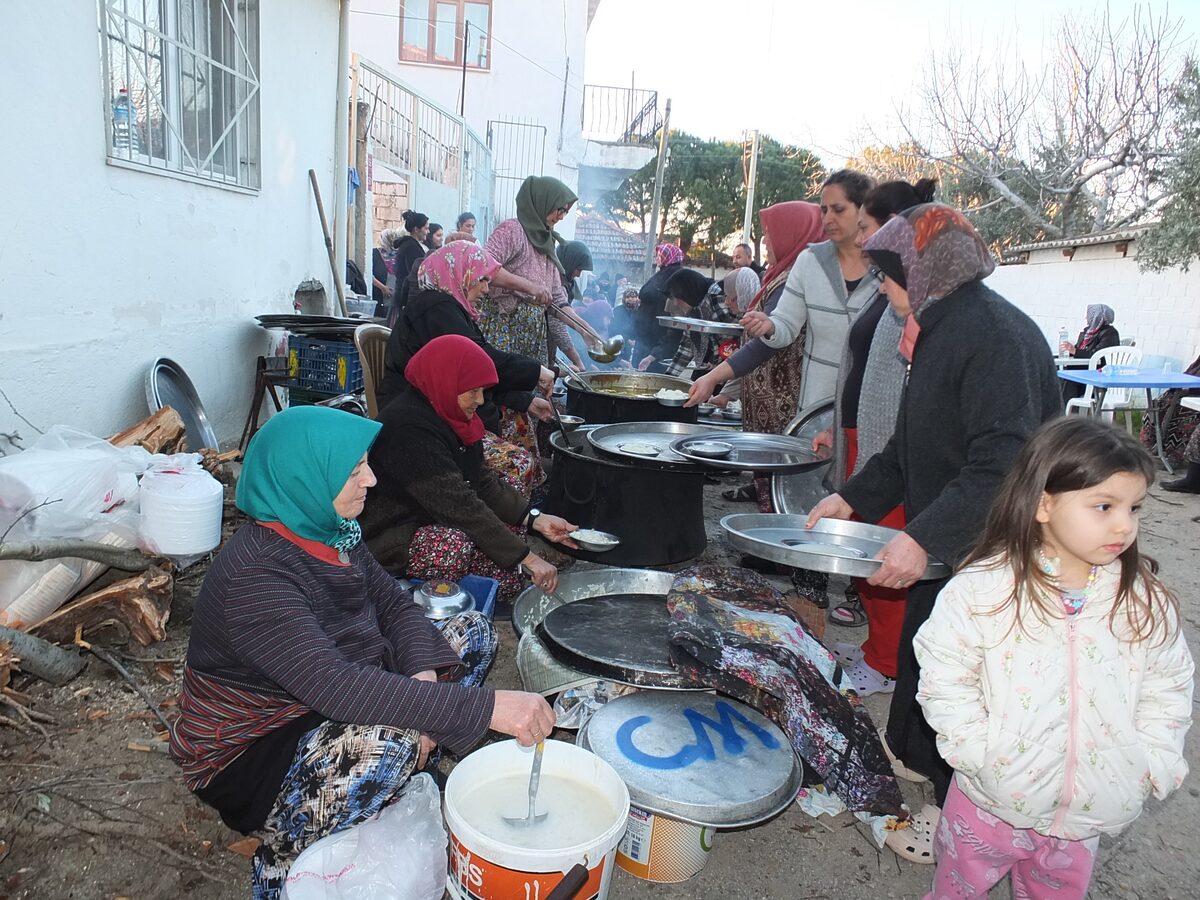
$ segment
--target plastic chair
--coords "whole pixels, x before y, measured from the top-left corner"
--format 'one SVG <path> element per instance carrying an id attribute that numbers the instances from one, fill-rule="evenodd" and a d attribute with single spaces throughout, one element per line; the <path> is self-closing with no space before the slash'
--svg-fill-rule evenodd
<path id="1" fill-rule="evenodd" d="M 1069 400 L 1066 405 L 1065 413 L 1070 414 L 1076 409 L 1090 415 L 1098 414 L 1107 421 L 1112 421 L 1116 412 L 1123 412 L 1127 429 L 1132 435 L 1133 388 L 1111 388 L 1106 391 L 1101 410 L 1096 410 L 1094 400 L 1094 387 L 1088 384 L 1082 397 Z M 1109 366 L 1139 366 L 1142 358 L 1141 350 L 1135 347 L 1117 346 L 1098 351 L 1089 361 L 1088 371 L 1094 371 Z"/>
<path id="2" fill-rule="evenodd" d="M 379 410 L 376 399 L 376 391 L 383 378 L 386 349 L 392 330 L 384 326 L 373 324 L 364 324 L 357 327 L 354 333 L 354 340 L 362 365 L 364 380 L 364 392 L 366 397 L 368 416 L 372 419 L 378 419 Z"/>

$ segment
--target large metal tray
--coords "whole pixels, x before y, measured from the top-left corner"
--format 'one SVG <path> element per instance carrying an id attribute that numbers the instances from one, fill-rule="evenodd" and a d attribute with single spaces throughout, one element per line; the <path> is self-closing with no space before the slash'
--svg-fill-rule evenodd
<path id="1" fill-rule="evenodd" d="M 740 324 L 732 323 L 721 323 L 689 317 L 677 316 L 658 316 L 657 321 L 660 326 L 682 331 L 725 336 L 740 336 L 744 330 Z"/>
<path id="2" fill-rule="evenodd" d="M 677 422 L 628 422 L 597 426 L 586 433 L 588 441 L 601 453 L 629 460 L 677 466 L 694 466 L 694 461 L 672 452 L 671 444 L 682 437 L 712 433 L 711 427 Z M 654 446 L 659 452 L 653 456 L 629 452 L 621 449 L 621 444 L 643 443 Z"/>
<path id="3" fill-rule="evenodd" d="M 831 456 L 825 459 L 825 465 L 802 472 L 774 475 L 771 480 L 771 494 L 774 512 L 786 514 L 806 514 L 814 505 L 831 492 L 825 483 L 832 460 Z M 825 401 L 802 410 L 784 430 L 784 434 L 796 437 L 809 443 L 822 431 L 833 426 L 834 418 L 834 401 Z"/>
<path id="4" fill-rule="evenodd" d="M 619 594 L 658 594 L 666 598 L 675 578 L 674 573 L 648 569 L 601 567 L 584 571 L 570 571 L 560 574 L 555 598 L 548 596 L 533 584 L 517 596 L 512 605 L 512 623 L 519 636 L 538 625 L 548 612 L 560 605 L 591 597 Z"/>
<path id="5" fill-rule="evenodd" d="M 666 598 L 652 595 L 647 597 L 611 596 L 589 597 L 551 610 L 537 626 L 534 632 L 552 656 L 561 663 L 577 671 L 594 677 L 639 687 L 681 690 L 708 690 L 707 686 L 677 669 L 672 659 L 669 635 L 670 614 L 666 608 Z"/>
<path id="6" fill-rule="evenodd" d="M 170 406 L 178 413 L 185 426 L 187 449 L 193 453 L 205 448 L 219 449 L 217 437 L 193 383 L 179 364 L 168 358 L 157 358 L 152 364 L 146 375 L 145 390 L 149 410 L 152 414 L 165 406 Z"/>
<path id="7" fill-rule="evenodd" d="M 789 806 L 803 781 L 803 768 L 786 735 L 772 722 L 753 708 L 716 694 L 687 694 L 644 691 L 614 699 L 596 712 L 580 732 L 577 743 L 611 764 L 628 787 L 632 803 L 645 810 L 697 825 L 718 828 L 744 827 L 767 820 Z M 711 752 L 696 752 L 700 734 Z"/>
<path id="8" fill-rule="evenodd" d="M 793 437 L 752 432 L 734 432 L 706 429 L 703 434 L 685 436 L 672 442 L 669 449 L 682 458 L 717 469 L 771 473 L 798 472 L 823 465 L 826 461 L 813 456 L 810 444 Z M 724 441 L 734 448 L 729 455 L 719 459 L 708 458 L 688 452 L 688 444 L 702 440 Z"/>
<path id="9" fill-rule="evenodd" d="M 900 532 L 894 529 L 858 522 L 823 518 L 810 529 L 804 528 L 806 516 L 777 514 L 734 514 L 722 517 L 721 524 L 731 545 L 746 553 L 775 562 L 799 568 L 849 576 L 870 577 L 883 565 L 876 557 L 886 544 Z M 938 561 L 932 560 L 920 580 L 943 578 L 950 574 L 950 567 Z"/>

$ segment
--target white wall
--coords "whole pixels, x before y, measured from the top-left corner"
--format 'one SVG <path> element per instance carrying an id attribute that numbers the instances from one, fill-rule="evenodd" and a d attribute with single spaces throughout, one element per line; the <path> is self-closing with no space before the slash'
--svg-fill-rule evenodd
<path id="1" fill-rule="evenodd" d="M 306 173 L 311 166 L 320 176 L 327 210 L 332 211 L 337 15 L 335 0 L 269 0 L 260 5 L 262 189 L 254 196 L 105 164 L 104 104 L 96 0 L 63 0 L 50 21 L 44 0 L 6 0 L 0 30 L 0 83 L 23 86 L 4 93 L 9 132 L 0 145 L 0 340 L 0 385 L 23 415 L 41 428 L 62 422 L 102 435 L 122 430 L 147 415 L 143 381 L 149 363 L 158 355 L 173 358 L 187 370 L 224 445 L 236 442 L 249 406 L 254 358 L 268 347 L 267 333 L 253 322 L 254 314 L 289 311 L 297 283 L 312 276 L 333 287 Z M 0 401 L 0 431 L 19 431 L 27 440 L 36 436 Z"/>
<path id="2" fill-rule="evenodd" d="M 1085 323 L 1086 305 L 1104 302 L 1116 311 L 1115 323 L 1123 339 L 1133 337 L 1145 356 L 1170 356 L 1188 365 L 1200 350 L 1200 270 L 1193 266 L 1189 273 L 1176 269 L 1155 273 L 1141 271 L 1137 266 L 1135 241 L 1124 258 L 1112 244 L 1078 248 L 1070 261 L 1057 249 L 1031 252 L 1028 264 L 999 266 L 986 283 L 1031 316 L 1056 348 L 1058 329 L 1065 325 L 1073 342 Z"/>
<path id="3" fill-rule="evenodd" d="M 485 141 L 489 119 L 527 120 L 547 127 L 543 174 L 558 178 L 574 189 L 578 187 L 578 172 L 584 149 L 581 126 L 587 6 L 582 0 L 494 0 L 492 18 L 493 41 L 490 70 L 467 69 L 464 118 Z M 399 62 L 399 0 L 353 0 L 351 20 L 351 49 L 449 110 L 458 113 L 462 85 L 461 68 Z M 573 235 L 574 215 L 557 229 L 566 236 Z M 567 82 L 564 114 L 564 78 Z"/>

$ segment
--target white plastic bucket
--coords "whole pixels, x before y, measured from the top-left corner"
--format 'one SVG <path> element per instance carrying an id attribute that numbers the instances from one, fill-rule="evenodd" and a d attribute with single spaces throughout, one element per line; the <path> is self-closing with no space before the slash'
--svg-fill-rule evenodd
<path id="1" fill-rule="evenodd" d="M 197 468 L 181 471 L 149 471 L 142 478 L 140 488 L 140 504 L 142 516 L 142 538 L 151 549 L 163 555 L 184 556 L 204 554 L 216 547 L 220 542 L 224 494 L 222 485 L 205 470 Z"/>
<path id="2" fill-rule="evenodd" d="M 628 818 L 628 826 L 618 846 L 616 865 L 627 872 L 644 880 L 661 883 L 682 882 L 694 876 L 707 864 L 716 832 L 713 828 L 696 825 L 646 811 L 631 805 Z"/>
<path id="3" fill-rule="evenodd" d="M 456 803 L 478 785 L 510 772 L 516 777 L 527 777 L 532 760 L 530 748 L 520 748 L 514 740 L 489 745 L 465 757 L 453 770 L 446 783 L 444 809 L 450 838 L 447 888 L 453 900 L 525 900 L 545 897 L 576 864 L 582 863 L 589 871 L 588 881 L 576 896 L 577 900 L 606 900 L 611 882 L 617 843 L 626 828 L 630 794 L 613 768 L 591 752 L 560 741 L 546 741 L 542 768 L 543 778 L 549 773 L 585 783 L 604 797 L 613 809 L 612 819 L 598 835 L 584 843 L 547 850 L 522 848 L 501 842 L 478 831 L 461 817 Z M 571 811 L 550 809 L 549 814 L 570 815 Z"/>

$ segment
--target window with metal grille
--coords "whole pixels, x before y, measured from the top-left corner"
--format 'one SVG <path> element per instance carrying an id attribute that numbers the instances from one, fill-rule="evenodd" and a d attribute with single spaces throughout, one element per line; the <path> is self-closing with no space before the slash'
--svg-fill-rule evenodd
<path id="1" fill-rule="evenodd" d="M 108 162 L 236 189 L 258 190 L 261 183 L 260 159 L 259 38 L 259 0 L 98 0 L 104 83 Z"/>
<path id="2" fill-rule="evenodd" d="M 450 66 L 463 66 L 465 53 L 467 68 L 490 69 L 491 23 L 492 0 L 400 0 L 400 61 L 425 63 Z"/>

